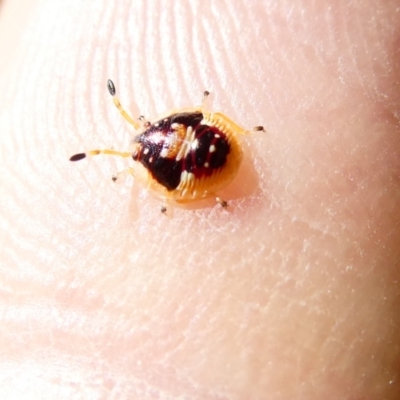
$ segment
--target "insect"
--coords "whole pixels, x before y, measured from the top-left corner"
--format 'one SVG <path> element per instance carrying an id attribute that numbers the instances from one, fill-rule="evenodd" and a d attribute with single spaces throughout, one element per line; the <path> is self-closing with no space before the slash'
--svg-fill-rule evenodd
<path id="1" fill-rule="evenodd" d="M 113 182 L 124 174 L 129 173 L 142 182 L 152 191 L 156 193 L 163 201 L 161 212 L 166 213 L 168 204 L 193 202 L 202 199 L 212 197 L 224 208 L 229 204 L 218 196 L 218 192 L 229 184 L 237 174 L 243 155 L 239 137 L 251 132 L 242 128 L 222 113 L 208 111 L 205 106 L 209 91 L 204 92 L 202 105 L 191 108 L 175 109 L 160 116 L 153 121 L 148 121 L 142 116 L 136 121 L 125 111 L 116 95 L 116 90 L 113 82 L 108 79 L 107 86 L 115 105 L 122 115 L 134 128 L 137 133 L 131 143 L 131 148 L 129 152 L 116 151 L 111 149 L 95 150 L 73 155 L 69 160 L 77 161 L 89 156 L 101 154 L 113 155 L 133 159 L 133 166 L 113 176 Z M 257 126 L 250 131 L 263 131 L 263 126 Z"/>

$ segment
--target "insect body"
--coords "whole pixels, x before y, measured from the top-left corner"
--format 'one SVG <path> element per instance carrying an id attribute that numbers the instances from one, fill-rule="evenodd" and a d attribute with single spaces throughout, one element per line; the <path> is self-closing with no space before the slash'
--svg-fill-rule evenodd
<path id="1" fill-rule="evenodd" d="M 70 161 L 77 161 L 89 155 L 105 154 L 118 155 L 124 157 L 132 157 L 134 164 L 129 170 L 135 177 L 143 182 L 153 191 L 167 203 L 172 200 L 179 203 L 195 201 L 213 196 L 224 208 L 228 203 L 217 196 L 218 191 L 228 185 L 237 174 L 243 156 L 239 136 L 249 133 L 221 113 L 210 112 L 204 108 L 204 101 L 209 93 L 205 92 L 202 106 L 171 111 L 151 122 L 140 117 L 138 122 L 132 119 L 122 107 L 119 101 L 115 96 L 115 86 L 109 79 L 108 86 L 110 94 L 114 96 L 114 103 L 126 120 L 132 124 L 138 133 L 132 141 L 130 152 L 120 152 L 112 150 L 93 150 L 86 153 L 80 153 L 71 157 Z M 259 125 L 252 130 L 264 130 Z M 161 211 L 166 212 L 166 206 L 162 205 Z M 118 175 L 112 178 L 117 180 Z"/>

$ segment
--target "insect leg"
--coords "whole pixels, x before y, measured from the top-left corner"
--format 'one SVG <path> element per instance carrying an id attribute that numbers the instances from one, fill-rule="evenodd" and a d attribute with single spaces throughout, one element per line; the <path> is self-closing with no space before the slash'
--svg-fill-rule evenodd
<path id="1" fill-rule="evenodd" d="M 244 131 L 241 133 L 245 135 L 250 134 L 256 132 L 262 131 L 265 132 L 265 130 L 263 126 L 256 126 L 252 128 Z"/>
<path id="2" fill-rule="evenodd" d="M 127 168 L 113 175 L 112 178 L 113 182 L 116 182 L 122 180 L 120 179 L 125 180 L 128 174 L 134 176 L 134 173 L 133 168 Z"/>
<path id="3" fill-rule="evenodd" d="M 206 108 L 207 102 L 208 96 L 209 98 L 210 92 L 208 91 L 204 91 L 203 94 L 202 104 L 201 106 L 202 108 Z"/>
<path id="4" fill-rule="evenodd" d="M 151 124 L 142 114 L 139 118 L 139 120 L 141 123 L 143 128 L 148 128 Z"/>
<path id="5" fill-rule="evenodd" d="M 219 197 L 215 197 L 216 202 L 221 205 L 222 208 L 227 208 L 228 206 L 228 202 L 224 200 Z"/>

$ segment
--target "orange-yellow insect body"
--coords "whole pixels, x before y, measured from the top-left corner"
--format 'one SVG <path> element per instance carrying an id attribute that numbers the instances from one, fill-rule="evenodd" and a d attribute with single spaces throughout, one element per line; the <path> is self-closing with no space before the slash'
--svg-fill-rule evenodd
<path id="1" fill-rule="evenodd" d="M 131 156 L 134 161 L 134 166 L 128 170 L 166 202 L 170 201 L 181 202 L 190 202 L 214 196 L 220 204 L 225 207 L 227 202 L 217 197 L 217 193 L 231 182 L 238 172 L 243 156 L 239 137 L 249 132 L 239 126 L 222 113 L 216 113 L 206 110 L 204 106 L 171 111 L 151 122 L 145 121 L 143 117 L 139 118 L 140 123 L 133 120 L 122 107 L 118 99 L 114 96 L 114 102 L 121 113 L 135 128 L 137 133 L 132 142 L 132 148 L 130 152 L 123 153 L 112 150 L 93 150 L 87 155 L 110 154 L 126 157 Z M 108 80 L 108 88 L 112 96 L 116 95 L 113 82 Z M 84 158 L 87 154 L 81 153 L 71 157 L 71 161 L 76 161 Z M 253 130 L 264 130 L 261 126 Z M 162 212 L 166 212 L 166 207 L 162 206 Z M 204 92 L 205 99 L 209 92 Z"/>

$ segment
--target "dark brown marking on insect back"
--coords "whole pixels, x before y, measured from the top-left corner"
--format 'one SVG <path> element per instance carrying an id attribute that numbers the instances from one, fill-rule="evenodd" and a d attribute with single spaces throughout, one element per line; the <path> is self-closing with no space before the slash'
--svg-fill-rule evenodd
<path id="1" fill-rule="evenodd" d="M 139 150 L 132 155 L 133 159 L 142 163 L 147 169 L 155 180 L 169 190 L 174 190 L 179 186 L 182 172 L 186 171 L 194 174 L 196 178 L 212 175 L 217 170 L 225 165 L 230 149 L 230 145 L 225 134 L 217 128 L 206 125 L 200 125 L 203 118 L 203 113 L 177 113 L 170 116 L 153 124 L 141 134 L 135 138 L 135 142 L 139 143 Z M 177 144 L 183 146 L 182 138 L 178 134 L 177 130 L 171 127 L 174 123 L 184 127 L 185 132 L 189 126 L 193 129 L 196 144 L 193 149 L 191 146 L 183 158 L 179 159 L 166 156 L 170 147 Z M 213 149 L 210 153 L 210 148 Z"/>
<path id="2" fill-rule="evenodd" d="M 196 130 L 197 147 L 195 149 L 191 149 L 184 161 L 184 168 L 185 170 L 194 174 L 196 178 L 200 178 L 203 176 L 210 176 L 217 170 L 226 164 L 228 154 L 230 153 L 230 145 L 226 137 L 226 135 L 217 128 L 206 125 L 200 125 Z"/>
<path id="3" fill-rule="evenodd" d="M 179 113 L 170 116 L 153 124 L 141 134 L 133 140 L 140 144 L 139 150 L 133 155 L 133 159 L 142 163 L 156 181 L 165 187 L 170 191 L 176 189 L 179 185 L 181 177 L 183 161 L 182 159 L 178 161 L 174 158 L 162 157 L 161 152 L 174 144 L 177 139 L 175 130 L 171 125 L 175 123 L 186 126 L 192 126 L 193 128 L 200 123 L 203 117 L 201 113 Z"/>

